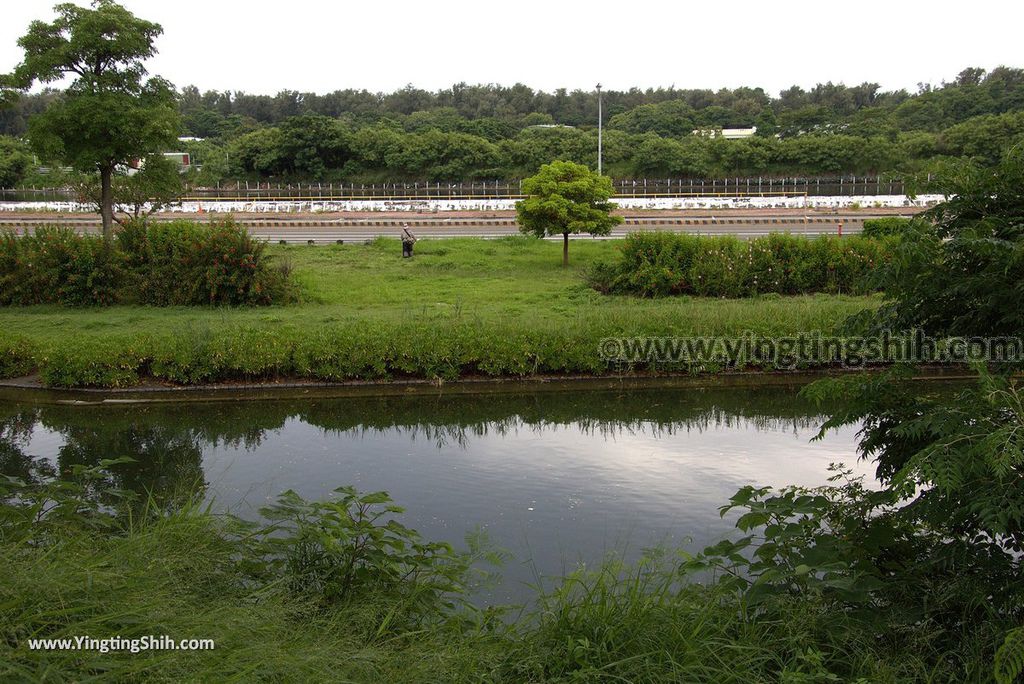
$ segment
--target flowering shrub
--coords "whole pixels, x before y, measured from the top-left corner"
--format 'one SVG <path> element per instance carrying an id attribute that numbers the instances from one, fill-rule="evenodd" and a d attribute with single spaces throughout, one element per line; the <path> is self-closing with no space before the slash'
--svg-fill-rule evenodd
<path id="1" fill-rule="evenodd" d="M 216 304 L 239 305 L 261 305 L 284 302 L 291 298 L 290 279 L 286 271 L 271 264 L 263 243 L 254 240 L 244 229 L 229 221 L 203 225 L 185 221 L 157 224 L 135 221 L 120 229 L 115 244 L 107 246 L 99 236 L 80 235 L 68 228 L 40 228 L 22 237 L 10 231 L 0 233 L 0 305 L 26 305 L 53 303 L 69 306 L 108 305 L 120 302 L 131 302 L 161 306 Z"/>
<path id="2" fill-rule="evenodd" d="M 702 296 L 717 296 L 736 297 L 745 296 L 745 285 L 748 281 L 749 253 L 746 244 L 733 237 L 716 238 L 712 244 L 698 243 L 703 249 L 699 249 L 694 257 L 689 278 L 693 293 Z"/>
<path id="3" fill-rule="evenodd" d="M 620 247 L 620 258 L 616 263 L 598 263 L 588 272 L 588 281 L 593 288 L 605 293 L 630 294 L 647 297 L 685 294 L 721 297 L 744 297 L 767 293 L 798 294 L 818 292 L 862 294 L 874 289 L 869 276 L 890 257 L 892 239 L 840 238 L 827 237 L 813 238 L 776 234 L 750 240 L 741 240 L 731 236 L 711 237 L 654 232 L 630 233 Z"/>
<path id="4" fill-rule="evenodd" d="M 621 249 L 621 259 L 617 264 L 598 263 L 593 267 L 588 276 L 591 286 L 606 293 L 612 290 L 629 292 L 643 296 L 654 296 L 666 294 L 677 294 L 693 289 L 688 277 L 700 244 L 695 240 L 678 240 L 676 234 L 652 232 L 648 233 L 633 233 L 628 235 Z"/>
<path id="5" fill-rule="evenodd" d="M 160 223 L 131 222 L 120 231 L 118 238 L 120 248 L 124 253 L 134 282 L 130 292 L 137 302 L 161 306 L 209 304 L 260 305 L 282 302 L 289 297 L 288 281 L 281 270 L 274 268 L 265 252 L 265 245 L 251 237 L 244 228 L 227 220 L 204 225 L 188 221 Z"/>
<path id="6" fill-rule="evenodd" d="M 43 303 L 56 303 L 71 306 L 108 305 L 116 301 L 118 285 L 123 271 L 121 254 L 105 246 L 102 239 L 96 236 L 81 236 L 69 228 L 49 228 L 40 228 L 29 234 L 19 237 L 12 230 L 0 233 L 0 305 L 27 305 Z"/>

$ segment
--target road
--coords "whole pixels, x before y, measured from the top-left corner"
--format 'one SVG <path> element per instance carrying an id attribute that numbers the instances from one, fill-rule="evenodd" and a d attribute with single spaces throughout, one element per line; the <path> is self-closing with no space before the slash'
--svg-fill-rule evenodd
<path id="1" fill-rule="evenodd" d="M 404 222 L 419 238 L 483 237 L 495 238 L 518 234 L 518 226 L 513 218 L 417 218 L 406 221 L 394 218 L 380 219 L 320 219 L 313 217 L 266 219 L 236 216 L 236 221 L 246 227 L 253 236 L 272 242 L 326 244 L 341 242 L 364 242 L 381 236 L 397 237 Z M 848 235 L 860 233 L 865 219 L 875 218 L 871 215 L 796 216 L 789 214 L 753 216 L 629 217 L 607 237 L 611 239 L 621 238 L 633 231 L 648 230 L 707 235 L 732 235 L 746 239 L 778 231 L 810 236 L 839 234 Z M 98 233 L 101 227 L 95 217 L 5 217 L 0 214 L 0 229 L 13 229 L 20 232 L 42 225 L 68 225 L 86 233 Z"/>

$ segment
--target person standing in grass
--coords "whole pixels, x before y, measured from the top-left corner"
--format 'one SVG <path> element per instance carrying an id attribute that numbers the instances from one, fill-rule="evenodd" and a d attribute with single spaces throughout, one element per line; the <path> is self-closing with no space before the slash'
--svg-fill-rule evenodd
<path id="1" fill-rule="evenodd" d="M 401 239 L 402 241 L 402 254 L 403 258 L 411 258 L 413 255 L 413 246 L 417 239 L 414 234 L 410 230 L 408 224 L 404 222 Z"/>

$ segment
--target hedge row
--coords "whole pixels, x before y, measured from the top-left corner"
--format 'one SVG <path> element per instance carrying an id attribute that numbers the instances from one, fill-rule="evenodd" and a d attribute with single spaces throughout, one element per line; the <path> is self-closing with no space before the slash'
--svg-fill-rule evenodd
<path id="1" fill-rule="evenodd" d="M 291 328 L 228 327 L 215 329 L 107 336 L 82 335 L 56 343 L 39 343 L 8 334 L 0 334 L 0 379 L 38 373 L 46 386 L 124 388 L 147 380 L 182 385 L 281 379 L 301 379 L 334 382 L 357 380 L 389 380 L 410 378 L 448 381 L 468 377 L 522 377 L 534 375 L 595 375 L 632 370 L 686 372 L 715 372 L 734 365 L 730 361 L 648 361 L 644 356 L 628 364 L 602 357 L 602 338 L 622 336 L 610 325 L 570 325 L 530 330 L 465 322 L 444 324 L 360 323 L 307 333 Z M 741 368 L 787 369 L 835 363 L 836 358 L 809 358 L 787 363 L 768 358 L 741 360 Z M 651 331 L 636 331 L 632 337 Z"/>
<path id="2" fill-rule="evenodd" d="M 27 375 L 37 368 L 39 354 L 35 347 L 27 340 L 21 337 L 0 332 L 0 379 Z"/>
<path id="3" fill-rule="evenodd" d="M 0 305 L 26 305 L 53 303 L 68 306 L 108 305 L 116 303 L 133 303 L 155 305 L 260 305 L 283 302 L 293 298 L 288 269 L 272 265 L 263 243 L 253 239 L 244 228 L 226 220 L 202 225 L 188 221 L 152 224 L 137 220 L 122 227 L 109 248 L 99 236 L 81 235 L 66 227 L 44 227 L 20 237 L 10 231 L 0 232 Z"/>
<path id="4" fill-rule="evenodd" d="M 620 246 L 620 258 L 613 263 L 599 262 L 588 272 L 588 282 L 595 289 L 604 293 L 637 295 L 647 297 L 688 294 L 692 295 L 735 298 L 770 293 L 791 295 L 819 292 L 854 294 L 864 294 L 875 290 L 869 275 L 890 257 L 891 241 L 856 237 L 839 238 L 829 237 L 806 238 L 781 233 L 744 241 L 731 236 L 714 237 L 656 232 L 639 232 L 628 235 Z"/>
<path id="5" fill-rule="evenodd" d="M 130 387 L 145 379 L 188 385 L 240 380 L 260 380 L 285 377 L 330 381 L 418 378 L 450 380 L 469 375 L 512 377 L 541 373 L 600 373 L 609 367 L 600 357 L 597 340 L 589 330 L 552 330 L 526 332 L 513 329 L 496 329 L 475 325 L 400 324 L 362 324 L 307 333 L 293 330 L 239 327 L 202 331 L 178 331 L 176 335 L 79 336 L 74 342 L 49 346 L 33 344 L 16 336 L 0 336 L 0 377 L 15 377 L 38 371 L 45 385 L 59 387 Z"/>
<path id="6" fill-rule="evenodd" d="M 911 224 L 912 219 L 904 217 L 894 216 L 871 219 L 866 219 L 863 224 L 862 232 L 862 236 L 872 238 L 883 238 L 901 234 Z"/>
<path id="7" fill-rule="evenodd" d="M 252 238 L 245 228 L 227 220 L 205 224 L 182 220 L 165 223 L 131 222 L 119 231 L 117 243 L 124 254 L 133 292 L 137 293 L 137 302 L 159 306 L 208 304 L 261 305 L 284 302 L 290 298 L 288 270 L 286 266 L 274 266 L 265 251 L 266 243 Z"/>
<path id="8" fill-rule="evenodd" d="M 0 305 L 25 305 L 53 303 L 69 306 L 108 305 L 115 303 L 124 278 L 123 257 L 118 251 L 106 249 L 101 237 L 79 235 L 69 228 L 39 228 L 31 234 L 20 237 L 12 231 L 0 231 Z"/>

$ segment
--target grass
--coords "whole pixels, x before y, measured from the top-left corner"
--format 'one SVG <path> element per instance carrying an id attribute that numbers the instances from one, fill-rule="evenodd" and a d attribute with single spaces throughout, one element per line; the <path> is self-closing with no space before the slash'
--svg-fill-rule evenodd
<path id="1" fill-rule="evenodd" d="M 928 647 L 929 636 L 910 652 L 846 620 L 841 611 L 827 610 L 813 596 L 795 597 L 754 611 L 731 590 L 681 581 L 670 556 L 651 556 L 633 567 L 610 562 L 593 571 L 578 570 L 523 612 L 507 614 L 439 606 L 408 621 L 400 595 L 372 593 L 342 602 L 327 602 L 305 583 L 295 582 L 288 565 L 269 564 L 222 518 L 191 506 L 168 514 L 144 515 L 98 533 L 73 515 L 55 526 L 21 517 L 19 509 L 5 503 L 0 540 L 0 679 L 12 682 L 110 681 L 129 682 L 293 682 L 723 682 L 948 681 L 979 678 L 988 668 L 984 653 L 965 648 L 956 656 L 971 658 L 968 664 Z M 28 639 L 77 637 L 136 639 L 148 635 L 215 640 L 214 651 L 143 651 L 139 653 L 84 651 L 31 651 Z"/>
<path id="2" fill-rule="evenodd" d="M 44 550 L 2 544 L 3 609 L 5 644 L 0 646 L 0 679 L 11 682 L 103 681 L 228 682 L 275 681 L 397 681 L 388 674 L 407 673 L 410 681 L 432 681 L 438 670 L 453 674 L 471 660 L 460 654 L 460 646 L 444 643 L 442 630 L 410 639 L 396 638 L 397 644 L 376 643 L 374 628 L 382 623 L 382 601 L 369 600 L 325 613 L 311 599 L 294 595 L 275 586 L 246 586 L 246 575 L 236 567 L 238 546 L 225 538 L 212 517 L 194 511 L 177 514 L 136 527 L 124 535 L 64 534 Z M 150 651 L 139 654 L 87 652 L 30 652 L 28 638 L 87 635 L 97 638 L 120 636 L 127 639 L 166 634 L 176 639 L 193 638 L 214 639 L 215 650 L 190 652 Z"/>
<path id="3" fill-rule="evenodd" d="M 616 242 L 576 239 L 571 246 L 571 268 L 561 268 L 559 244 L 518 237 L 496 240 L 464 239 L 420 241 L 413 260 L 401 260 L 398 240 L 379 239 L 369 245 L 273 246 L 270 251 L 279 260 L 290 263 L 302 297 L 301 304 L 260 308 L 150 307 L 128 306 L 82 309 L 41 306 L 0 310 L 0 329 L 33 349 L 35 363 L 52 385 L 126 385 L 150 374 L 150 359 L 164 349 L 164 356 L 203 355 L 220 339 L 235 350 L 224 354 L 244 357 L 255 336 L 277 350 L 268 363 L 229 363 L 198 378 L 176 372 L 154 376 L 177 383 L 287 375 L 336 379 L 401 375 L 450 378 L 465 374 L 523 375 L 535 372 L 602 372 L 595 353 L 598 340 L 609 335 L 738 335 L 746 331 L 769 335 L 833 329 L 847 316 L 877 304 L 877 298 L 827 295 L 730 300 L 683 297 L 652 299 L 602 295 L 586 287 L 582 272 L 596 260 L 612 258 Z M 387 360 L 384 366 L 368 370 L 332 360 L 332 370 L 321 372 L 307 357 L 339 354 L 338 339 L 365 346 L 366 363 L 375 352 Z M 114 381 L 81 369 L 82 364 L 122 363 L 114 358 L 140 356 L 133 370 Z M 75 365 L 67 371 L 48 376 L 45 369 L 58 361 Z M 440 370 L 435 362 L 419 358 L 428 353 L 449 357 Z"/>

